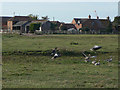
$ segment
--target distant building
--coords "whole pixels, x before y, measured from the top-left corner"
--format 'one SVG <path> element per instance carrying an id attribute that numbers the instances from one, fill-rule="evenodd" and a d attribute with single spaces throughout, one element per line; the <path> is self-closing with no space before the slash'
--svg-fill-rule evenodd
<path id="1" fill-rule="evenodd" d="M 46 31 L 51 30 L 51 26 L 53 22 L 55 25 L 56 23 L 58 30 L 61 23 L 58 21 L 50 21 L 42 20 L 38 20 L 24 19 L 20 19 L 16 20 L 12 19 L 13 20 L 9 19 L 8 24 L 10 30 L 13 31 L 11 30 L 17 31 L 21 31 L 23 33 L 28 33 L 30 30 L 30 24 L 35 23 L 41 23 L 41 25 L 39 29 L 39 31 L 44 31 L 42 32 Z M 10 24 L 13 23 L 15 24 Z"/>
<path id="2" fill-rule="evenodd" d="M 62 23 L 63 22 L 55 21 L 50 21 L 51 23 L 51 29 L 53 29 L 53 31 L 59 30 L 59 28 Z M 53 25 L 55 26 L 52 26 Z"/>
<path id="3" fill-rule="evenodd" d="M 0 17 L 0 29 L 6 30 L 7 28 L 7 21 L 12 17 Z"/>
<path id="4" fill-rule="evenodd" d="M 17 30 L 21 32 L 21 33 L 26 32 L 28 32 L 25 27 L 27 24 L 31 22 L 32 21 L 21 21 L 17 22 L 17 23 L 13 25 L 13 30 L 17 31 Z"/>
<path id="5" fill-rule="evenodd" d="M 65 30 L 71 29 L 72 28 L 76 29 L 75 25 L 71 23 L 63 23 L 60 25 L 60 29 Z"/>
<path id="6" fill-rule="evenodd" d="M 25 32 L 29 32 L 30 28 L 30 24 L 35 23 L 41 23 L 41 25 L 39 29 L 39 31 L 47 31 L 51 29 L 51 22 L 50 21 L 40 20 L 36 20 L 32 21 L 29 23 L 25 25 Z"/>
<path id="7" fill-rule="evenodd" d="M 90 14 L 88 17 L 89 18 L 75 18 L 72 20 L 72 24 L 74 24 L 77 30 L 81 30 L 83 28 L 89 28 L 91 32 L 92 31 L 99 32 L 101 30 L 105 30 L 107 27 L 110 21 L 109 15 L 106 19 L 99 19 L 98 15 L 96 19 L 92 19 Z"/>
<path id="8" fill-rule="evenodd" d="M 13 25 L 17 23 L 20 21 L 32 21 L 32 20 L 33 19 L 28 16 L 15 16 L 11 18 L 7 21 L 8 30 L 12 31 L 14 29 Z M 24 22 L 20 22 L 22 23 Z M 17 24 L 17 25 L 18 25 L 19 24 Z"/>

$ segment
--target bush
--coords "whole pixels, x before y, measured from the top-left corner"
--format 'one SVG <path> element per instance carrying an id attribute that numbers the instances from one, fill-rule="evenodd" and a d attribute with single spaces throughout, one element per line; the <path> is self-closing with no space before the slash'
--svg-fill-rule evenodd
<path id="1" fill-rule="evenodd" d="M 109 23 L 106 29 L 107 33 L 112 33 L 112 24 L 109 20 Z"/>
<path id="2" fill-rule="evenodd" d="M 58 30 L 58 25 L 54 23 L 51 23 L 51 28 L 50 26 L 51 30 L 54 30 L 52 31 L 57 30 Z"/>
<path id="3" fill-rule="evenodd" d="M 60 27 L 60 30 L 66 30 L 67 32 L 67 27 L 63 25 L 63 26 Z"/>
<path id="4" fill-rule="evenodd" d="M 41 23 L 31 23 L 30 26 L 30 33 L 34 33 L 36 31 L 34 30 L 39 30 L 39 28 L 41 25 Z"/>
<path id="5" fill-rule="evenodd" d="M 80 28 L 80 30 L 88 32 L 91 30 L 87 27 L 83 27 L 85 28 Z"/>

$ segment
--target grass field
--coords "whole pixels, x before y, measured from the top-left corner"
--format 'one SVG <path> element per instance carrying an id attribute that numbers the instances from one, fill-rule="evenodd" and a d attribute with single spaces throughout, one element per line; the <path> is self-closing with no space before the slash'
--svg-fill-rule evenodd
<path id="1" fill-rule="evenodd" d="M 117 88 L 118 86 L 118 36 L 116 35 L 54 35 L 32 36 L 22 36 L 15 34 L 3 34 L 2 39 L 2 45 L 3 52 L 2 50 L 3 55 L 2 60 L 3 64 L 2 69 L 3 75 L 2 80 L 3 78 L 3 88 Z M 84 57 L 80 53 L 84 51 L 88 51 L 86 53 L 88 54 L 97 55 L 97 60 L 101 60 L 100 63 L 102 63 L 98 66 L 92 65 L 91 62 L 87 62 L 89 63 L 84 62 Z M 58 47 L 62 56 L 54 60 L 51 60 L 50 52 L 54 47 Z M 103 47 L 102 49 L 98 50 L 97 54 L 88 50 L 93 47 L 95 45 L 99 45 Z M 107 59 L 111 56 L 113 56 L 113 61 L 111 62 L 107 62 L 103 60 Z M 77 45 L 71 45 L 72 42 L 76 42 L 79 44 Z M 91 59 L 91 61 L 93 60 L 95 59 Z"/>

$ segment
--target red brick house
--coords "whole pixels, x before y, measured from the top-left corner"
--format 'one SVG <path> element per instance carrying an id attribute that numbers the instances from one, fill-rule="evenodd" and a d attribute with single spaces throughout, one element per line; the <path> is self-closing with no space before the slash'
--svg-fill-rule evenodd
<path id="1" fill-rule="evenodd" d="M 33 21 L 31 20 L 33 19 L 28 16 L 15 16 L 11 18 L 7 21 L 7 24 L 8 30 L 12 31 L 14 29 L 13 26 L 15 24 L 19 22 L 20 21 Z"/>
<path id="2" fill-rule="evenodd" d="M 79 30 L 82 28 L 88 28 L 92 31 L 97 31 L 97 32 L 101 30 L 105 30 L 107 27 L 110 21 L 108 16 L 106 19 L 99 19 L 99 17 L 96 18 L 98 19 L 91 19 L 91 17 L 89 14 L 88 18 L 75 18 L 72 20 L 72 24 L 74 24 L 78 31 Z"/>

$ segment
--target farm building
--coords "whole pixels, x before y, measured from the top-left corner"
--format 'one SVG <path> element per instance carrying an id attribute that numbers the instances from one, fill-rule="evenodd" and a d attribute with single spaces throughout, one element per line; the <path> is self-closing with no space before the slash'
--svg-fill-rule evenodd
<path id="1" fill-rule="evenodd" d="M 30 21 L 21 21 L 17 22 L 17 23 L 13 25 L 13 30 L 15 30 L 18 31 L 16 30 L 23 32 L 27 32 L 27 31 L 25 27 L 26 24 L 30 23 Z"/>
<path id="2" fill-rule="evenodd" d="M 7 21 L 12 17 L 0 17 L 0 29 L 5 30 L 7 29 Z"/>
<path id="3" fill-rule="evenodd" d="M 32 21 L 32 18 L 30 18 L 29 16 L 15 16 L 11 18 L 7 21 L 7 26 L 9 31 L 12 31 L 14 28 L 13 28 L 14 26 L 12 26 L 16 24 L 19 25 L 19 23 L 18 23 L 19 21 L 23 21 L 23 22 L 20 22 L 20 25 L 22 23 L 24 24 L 24 21 Z M 18 24 L 17 23 L 18 23 Z"/>
<path id="4" fill-rule="evenodd" d="M 51 22 L 49 21 L 39 20 L 35 20 L 37 21 L 32 21 L 29 23 L 25 25 L 25 31 L 26 29 L 25 33 L 27 30 L 27 33 L 30 29 L 30 24 L 35 23 L 40 23 L 41 24 L 39 28 L 39 31 L 46 31 L 50 30 L 51 24 Z"/>
<path id="5" fill-rule="evenodd" d="M 109 16 L 105 19 L 99 19 L 98 15 L 97 18 L 98 19 L 93 19 L 92 20 L 91 15 L 89 15 L 88 18 L 75 18 L 72 20 L 72 24 L 74 24 L 77 29 L 77 30 L 81 30 L 82 28 L 86 28 L 90 29 L 90 31 L 100 32 L 98 31 L 102 30 L 106 30 L 107 27 L 110 21 Z"/>
<path id="6" fill-rule="evenodd" d="M 61 29 L 59 30 L 67 30 L 72 28 L 76 29 L 75 25 L 70 23 L 62 23 L 59 28 Z"/>

